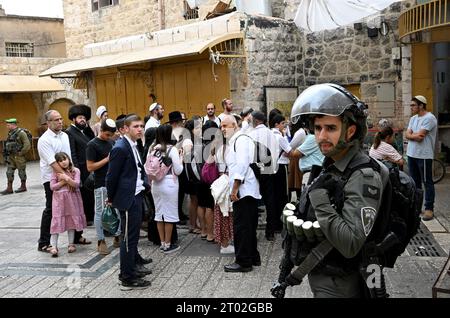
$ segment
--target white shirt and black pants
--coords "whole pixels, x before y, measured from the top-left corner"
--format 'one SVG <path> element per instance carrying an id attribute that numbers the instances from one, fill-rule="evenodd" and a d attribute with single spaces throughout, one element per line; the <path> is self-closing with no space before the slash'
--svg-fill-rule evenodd
<path id="1" fill-rule="evenodd" d="M 42 214 L 40 230 L 40 237 L 38 243 L 38 249 L 42 251 L 42 248 L 50 245 L 50 228 L 52 216 L 52 191 L 50 188 L 50 181 L 53 171 L 51 164 L 55 162 L 55 154 L 59 152 L 64 152 L 71 158 L 71 149 L 68 135 L 62 131 L 57 134 L 49 129 L 38 139 L 38 146 L 37 146 L 40 159 L 40 167 L 42 183 L 44 185 L 46 201 L 46 206 Z"/>
<path id="2" fill-rule="evenodd" d="M 284 154 L 288 154 L 292 149 L 288 141 L 287 140 L 278 129 L 274 128 L 272 131 L 277 139 L 280 148 L 278 158 L 278 169 L 275 175 L 275 191 L 276 213 L 274 220 L 274 231 L 278 232 L 279 231 L 281 232 L 282 227 L 281 216 L 283 209 L 286 203 L 288 203 L 289 198 L 289 194 L 287 181 L 288 175 L 289 158 Z"/>
<path id="3" fill-rule="evenodd" d="M 279 225 L 279 216 L 277 216 L 277 206 L 275 194 L 275 174 L 277 170 L 277 162 L 279 154 L 279 146 L 275 135 L 269 128 L 262 124 L 260 124 L 252 130 L 249 135 L 251 136 L 253 140 L 259 144 L 259 160 L 263 161 L 271 165 L 264 168 L 264 173 L 262 173 L 259 179 L 260 192 L 266 209 L 266 226 L 265 233 L 267 240 L 273 241 L 274 237 L 274 232 L 280 230 Z M 267 149 L 270 149 L 270 158 L 263 158 L 263 156 L 267 156 Z"/>
<path id="4" fill-rule="evenodd" d="M 238 131 L 231 139 L 229 143 L 229 150 L 226 154 L 225 161 L 228 168 L 230 179 L 230 187 L 233 188 L 234 180 L 242 180 L 238 193 L 239 200 L 233 203 L 234 240 L 235 252 L 235 264 L 238 264 L 241 268 L 233 270 L 232 264 L 225 266 L 225 271 L 235 272 L 244 271 L 250 271 L 253 266 L 259 266 L 261 262 L 260 255 L 257 248 L 257 236 L 258 214 L 257 204 L 261 196 L 259 190 L 259 184 L 252 170 L 249 166 L 253 161 L 255 147 L 252 139 L 247 136 L 241 135 Z"/>

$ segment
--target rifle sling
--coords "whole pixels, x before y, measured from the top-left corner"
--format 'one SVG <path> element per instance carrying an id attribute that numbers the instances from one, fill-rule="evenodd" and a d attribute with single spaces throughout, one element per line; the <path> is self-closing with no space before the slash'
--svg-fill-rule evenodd
<path id="1" fill-rule="evenodd" d="M 333 247 L 329 241 L 325 239 L 312 249 L 308 255 L 303 261 L 295 270 L 291 275 L 299 281 L 302 281 L 304 277 L 316 267 L 325 257 L 329 253 L 330 253 Z"/>

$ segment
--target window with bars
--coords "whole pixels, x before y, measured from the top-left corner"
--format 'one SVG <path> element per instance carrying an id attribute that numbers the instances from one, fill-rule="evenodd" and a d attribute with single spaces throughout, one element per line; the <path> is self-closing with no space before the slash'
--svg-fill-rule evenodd
<path id="1" fill-rule="evenodd" d="M 92 12 L 98 11 L 100 8 L 117 5 L 119 4 L 119 0 L 91 0 L 92 8 Z"/>
<path id="2" fill-rule="evenodd" d="M 184 0 L 184 12 L 185 12 L 183 16 L 185 20 L 188 20 L 195 19 L 199 18 L 199 11 L 198 7 L 192 8 L 189 5 L 186 0 Z"/>
<path id="3" fill-rule="evenodd" d="M 9 42 L 5 42 L 5 44 L 6 56 L 11 57 L 33 57 L 34 55 L 34 48 L 33 43 L 21 43 Z"/>

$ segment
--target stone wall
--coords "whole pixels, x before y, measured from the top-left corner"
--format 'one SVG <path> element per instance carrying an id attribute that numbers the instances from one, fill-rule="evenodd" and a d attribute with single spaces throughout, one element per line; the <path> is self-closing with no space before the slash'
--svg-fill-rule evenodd
<path id="1" fill-rule="evenodd" d="M 281 19 L 258 16 L 249 16 L 241 21 L 246 35 L 245 43 L 247 54 L 247 59 L 245 65 L 237 64 L 237 68 L 232 66 L 230 71 L 231 77 L 231 88 L 233 101 L 236 106 L 236 111 L 240 111 L 244 106 L 250 106 L 255 109 L 260 109 L 265 110 L 264 95 L 264 86 L 296 86 L 296 75 L 298 62 L 301 60 L 301 44 L 299 40 L 300 34 L 293 23 Z"/>
<path id="2" fill-rule="evenodd" d="M 73 58 L 78 58 L 83 56 L 83 46 L 87 44 L 105 41 L 114 39 L 129 35 L 140 34 L 158 30 L 159 21 L 157 12 L 158 6 L 158 1 L 152 0 L 120 0 L 118 5 L 102 8 L 92 13 L 91 0 L 64 0 L 64 17 L 66 45 L 68 57 Z"/>
<path id="3" fill-rule="evenodd" d="M 35 57 L 66 57 L 63 19 L 50 18 L 30 17 L 10 15 L 6 15 L 4 16 L 0 16 L 0 56 L 6 56 L 5 46 L 5 42 L 24 43 L 32 43 Z"/>
<path id="4" fill-rule="evenodd" d="M 83 47 L 88 44 L 103 42 L 128 36 L 142 34 L 192 23 L 203 20 L 207 13 L 213 9 L 218 2 L 215 0 L 209 0 L 199 8 L 199 19 L 184 20 L 184 4 L 182 0 L 162 0 L 163 8 L 161 12 L 158 0 L 120 0 L 118 5 L 101 8 L 98 11 L 92 12 L 90 0 L 64 0 L 65 32 L 67 47 L 68 57 L 73 58 L 78 58 L 83 56 Z"/>
<path id="5" fill-rule="evenodd" d="M 285 9 L 287 5 L 287 2 L 284 0 L 271 0 L 272 9 L 272 13 L 273 17 L 281 18 L 284 19 L 285 17 Z"/>
<path id="6" fill-rule="evenodd" d="M 49 68 L 55 65 L 69 61 L 64 58 L 34 58 L 12 57 L 8 57 L 0 56 L 0 74 L 5 75 L 37 75 Z"/>
<path id="7" fill-rule="evenodd" d="M 382 13 L 389 27 L 389 33 L 385 36 L 379 34 L 375 37 L 368 37 L 368 24 L 379 25 L 380 18 L 369 19 L 366 23 L 362 23 L 362 30 L 355 30 L 353 25 L 332 30 L 302 34 L 305 45 L 303 55 L 303 61 L 299 72 L 298 81 L 301 90 L 316 83 L 333 82 L 342 85 L 360 84 L 360 96 L 369 106 L 370 119 L 374 125 L 382 117 L 390 118 L 398 128 L 403 128 L 407 114 L 404 113 L 402 90 L 404 84 L 401 80 L 401 66 L 392 59 L 392 48 L 402 46 L 398 40 L 398 19 L 401 9 L 400 3 L 396 3 Z M 392 117 L 385 108 L 387 104 L 381 103 L 377 96 L 377 85 L 381 83 L 392 83 L 395 87 L 394 113 Z"/>
<path id="8" fill-rule="evenodd" d="M 163 29 L 171 28 L 202 21 L 208 13 L 212 11 L 217 4 L 219 0 L 208 0 L 199 7 L 199 18 L 186 20 L 183 16 L 185 12 L 184 3 L 182 0 L 160 0 L 163 5 L 160 11 L 159 0 L 120 0 L 118 5 L 102 8 L 92 13 L 91 0 L 64 0 L 64 20 L 67 54 L 69 58 L 79 58 L 83 56 L 83 47 L 88 44 L 97 43 L 135 35 L 143 34 L 147 32 L 154 32 Z M 277 17 L 284 17 L 285 0 L 272 0 L 273 15 Z"/>

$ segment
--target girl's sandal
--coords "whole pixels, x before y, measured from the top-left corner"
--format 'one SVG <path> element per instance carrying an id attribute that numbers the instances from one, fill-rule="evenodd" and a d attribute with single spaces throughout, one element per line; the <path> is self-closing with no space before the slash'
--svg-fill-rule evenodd
<path id="1" fill-rule="evenodd" d="M 52 247 L 49 252 L 51 252 L 49 253 L 53 256 L 51 257 L 58 257 L 58 249 L 54 247 Z"/>
<path id="2" fill-rule="evenodd" d="M 69 244 L 68 251 L 68 253 L 72 253 L 76 252 L 76 246 L 73 244 Z"/>

